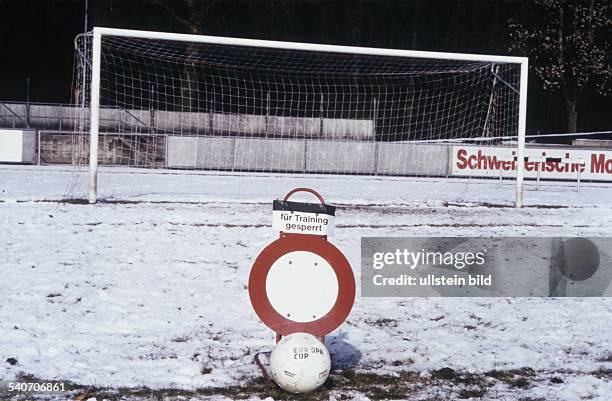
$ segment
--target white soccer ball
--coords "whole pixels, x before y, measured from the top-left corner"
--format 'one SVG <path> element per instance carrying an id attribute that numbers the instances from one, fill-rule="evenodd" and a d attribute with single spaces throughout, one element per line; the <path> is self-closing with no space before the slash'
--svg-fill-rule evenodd
<path id="1" fill-rule="evenodd" d="M 313 335 L 305 333 L 294 333 L 282 338 L 277 344 L 270 357 L 270 367 L 273 380 L 284 390 L 293 393 L 306 393 L 314 390 L 325 382 L 329 374 L 331 366 L 330 355 L 324 344 Z"/>

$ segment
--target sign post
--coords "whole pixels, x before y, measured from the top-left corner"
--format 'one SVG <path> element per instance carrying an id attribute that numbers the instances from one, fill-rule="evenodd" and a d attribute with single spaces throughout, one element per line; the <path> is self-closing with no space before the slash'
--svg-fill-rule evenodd
<path id="1" fill-rule="evenodd" d="M 256 259 L 250 273 L 248 286 L 249 296 L 255 312 L 262 322 L 275 332 L 277 341 L 283 336 L 298 332 L 305 332 L 321 338 L 336 329 L 348 316 L 353 306 L 355 295 L 355 277 L 346 256 L 326 239 L 333 234 L 335 207 L 327 204 L 319 193 L 309 188 L 296 188 L 288 193 L 283 200 L 274 200 L 273 205 L 273 228 L 280 231 L 279 238 L 266 246 Z M 316 196 L 321 203 L 306 203 L 289 201 L 290 196 L 298 192 L 308 192 Z"/>

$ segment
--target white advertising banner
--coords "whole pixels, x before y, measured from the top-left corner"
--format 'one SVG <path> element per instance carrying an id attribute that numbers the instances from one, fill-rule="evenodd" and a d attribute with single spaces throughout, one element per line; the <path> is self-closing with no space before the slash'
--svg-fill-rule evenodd
<path id="1" fill-rule="evenodd" d="M 556 148 L 525 148 L 524 175 L 528 178 L 557 179 L 572 179 L 608 181 L 612 181 L 612 150 Z M 491 177 L 510 177 L 516 175 L 517 161 L 515 148 L 475 146 L 453 146 L 451 158 L 451 175 L 456 176 Z"/>
<path id="2" fill-rule="evenodd" d="M 18 163 L 22 162 L 23 133 L 21 130 L 12 130 L 0 129 L 0 163 L 6 162 L 7 163 Z"/>

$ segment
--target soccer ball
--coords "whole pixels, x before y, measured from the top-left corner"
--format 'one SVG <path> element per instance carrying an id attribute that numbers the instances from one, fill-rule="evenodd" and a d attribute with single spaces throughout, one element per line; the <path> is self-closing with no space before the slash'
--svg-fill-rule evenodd
<path id="1" fill-rule="evenodd" d="M 270 367 L 273 380 L 284 390 L 293 393 L 306 393 L 314 390 L 325 382 L 329 374 L 331 366 L 330 355 L 324 344 L 311 334 L 303 333 L 294 333 L 282 338 L 277 344 L 270 357 Z"/>

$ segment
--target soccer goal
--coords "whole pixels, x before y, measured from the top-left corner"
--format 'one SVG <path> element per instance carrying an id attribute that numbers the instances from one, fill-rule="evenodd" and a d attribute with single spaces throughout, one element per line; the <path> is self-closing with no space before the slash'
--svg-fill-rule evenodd
<path id="1" fill-rule="evenodd" d="M 96 202 L 98 165 L 108 165 L 163 169 L 287 172 L 295 173 L 385 175 L 449 178 L 479 176 L 474 172 L 484 163 L 497 163 L 505 178 L 516 181 L 516 206 L 522 206 L 523 159 L 527 84 L 527 58 L 340 46 L 127 30 L 95 27 L 93 32 L 77 36 L 74 100 L 82 109 L 79 129 L 87 133 L 78 144 L 84 149 L 82 162 L 90 165 L 89 202 Z M 479 157 L 478 148 L 485 147 L 499 153 L 493 160 Z"/>

